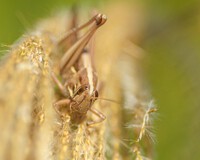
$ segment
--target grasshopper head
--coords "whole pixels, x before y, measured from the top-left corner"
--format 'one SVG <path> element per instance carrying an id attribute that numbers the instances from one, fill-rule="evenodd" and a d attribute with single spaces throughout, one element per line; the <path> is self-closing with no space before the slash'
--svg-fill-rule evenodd
<path id="1" fill-rule="evenodd" d="M 86 113 L 91 107 L 92 105 L 98 97 L 98 91 L 96 90 L 93 91 L 91 95 L 90 93 L 90 89 L 88 85 L 85 85 L 78 88 L 73 97 L 73 99 L 74 103 L 72 107 L 77 111 L 82 113 Z"/>

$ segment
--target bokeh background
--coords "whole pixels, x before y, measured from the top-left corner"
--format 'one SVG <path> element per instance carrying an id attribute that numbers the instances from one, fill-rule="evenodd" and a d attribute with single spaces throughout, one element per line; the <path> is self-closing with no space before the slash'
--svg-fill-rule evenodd
<path id="1" fill-rule="evenodd" d="M 135 43 L 146 51 L 148 57 L 144 67 L 146 75 L 152 94 L 159 109 L 159 113 L 155 122 L 156 143 L 155 146 L 155 159 L 160 160 L 187 160 L 189 159 L 196 160 L 200 159 L 200 111 L 200 37 L 200 3 L 196 0 L 185 0 L 163 1 L 155 0 L 145 1 L 143 0 L 139 3 L 143 3 L 146 20 L 144 33 Z M 1 55 L 5 54 L 8 47 L 30 28 L 32 28 L 33 24 L 42 18 L 61 8 L 66 8 L 77 2 L 64 0 L 17 0 L 0 0 L 0 33 Z M 106 5 L 106 1 L 88 1 L 78 1 L 85 5 Z M 130 5 L 134 5 L 137 1 L 129 1 Z M 111 1 L 113 4 L 117 1 Z"/>

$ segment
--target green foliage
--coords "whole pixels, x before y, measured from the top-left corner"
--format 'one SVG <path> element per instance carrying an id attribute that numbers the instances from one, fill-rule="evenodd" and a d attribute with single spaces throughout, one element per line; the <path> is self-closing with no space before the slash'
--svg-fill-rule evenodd
<path id="1" fill-rule="evenodd" d="M 170 10 L 162 11 L 170 15 L 168 18 L 161 19 L 161 17 L 157 19 L 158 23 L 151 28 L 160 28 L 160 30 L 155 31 L 147 41 L 145 44 L 148 51 L 150 60 L 149 61 L 148 72 L 151 83 L 152 90 L 158 106 L 160 116 L 157 123 L 157 159 L 168 160 L 175 160 L 180 159 L 184 160 L 191 159 L 199 159 L 200 155 L 196 148 L 200 148 L 198 134 L 200 128 L 197 124 L 200 111 L 199 107 L 200 75 L 200 56 L 199 51 L 200 49 L 199 44 L 200 40 L 199 36 L 199 30 L 198 17 L 196 3 L 192 5 L 183 5 L 181 10 L 176 11 L 176 7 Z M 151 14 L 156 14 L 153 10 Z M 166 27 L 161 27 L 164 23 Z"/>

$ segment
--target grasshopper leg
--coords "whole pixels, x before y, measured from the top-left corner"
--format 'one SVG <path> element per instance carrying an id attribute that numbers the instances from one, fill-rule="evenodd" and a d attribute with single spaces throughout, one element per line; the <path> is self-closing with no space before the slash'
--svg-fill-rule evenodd
<path id="1" fill-rule="evenodd" d="M 64 86 L 57 77 L 54 73 L 53 71 L 51 74 L 51 76 L 53 80 L 57 85 L 63 96 L 64 96 L 68 95 L 65 87 Z"/>
<path id="2" fill-rule="evenodd" d="M 66 51 L 60 62 L 60 70 L 62 74 L 66 69 L 67 69 L 74 64 L 79 57 L 85 47 L 88 43 L 91 38 L 97 29 L 105 23 L 107 18 L 106 17 L 106 16 L 102 14 L 97 14 L 92 20 L 92 25 L 88 31 L 80 38 L 76 41 L 76 43 Z"/>
<path id="3" fill-rule="evenodd" d="M 90 111 L 94 114 L 100 118 L 99 120 L 95 122 L 96 121 L 88 122 L 87 121 L 87 126 L 89 126 L 89 127 L 100 123 L 104 121 L 106 118 L 106 116 L 102 113 L 94 108 L 91 108 Z"/>
<path id="4" fill-rule="evenodd" d="M 59 115 L 63 116 L 66 114 L 64 113 L 63 113 L 62 109 L 63 105 L 68 106 L 70 106 L 70 101 L 71 103 L 70 99 L 63 99 L 61 100 L 60 100 L 54 103 L 53 105 L 55 110 Z"/>

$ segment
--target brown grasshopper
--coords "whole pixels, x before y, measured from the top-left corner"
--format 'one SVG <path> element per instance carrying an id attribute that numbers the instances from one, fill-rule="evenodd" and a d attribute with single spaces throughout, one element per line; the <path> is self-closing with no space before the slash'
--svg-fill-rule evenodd
<path id="1" fill-rule="evenodd" d="M 102 14 L 97 14 L 91 19 L 86 23 L 79 27 L 74 27 L 69 33 L 59 40 L 58 46 L 65 46 L 66 43 L 71 43 L 71 47 L 67 49 L 65 53 L 60 62 L 60 73 L 63 80 L 62 84 L 52 72 L 52 77 L 55 82 L 60 90 L 64 98 L 54 103 L 53 105 L 57 113 L 62 116 L 69 114 L 72 124 L 79 124 L 85 120 L 88 110 L 100 118 L 100 120 L 96 122 L 91 122 L 86 124 L 90 125 L 102 122 L 106 118 L 103 114 L 92 107 L 95 101 L 98 97 L 97 84 L 97 76 L 92 63 L 91 53 L 92 48 L 88 49 L 86 47 L 88 43 L 92 36 L 98 28 L 106 22 L 106 16 Z M 91 26 L 89 29 L 82 37 L 78 38 L 78 32 L 89 25 Z"/>

